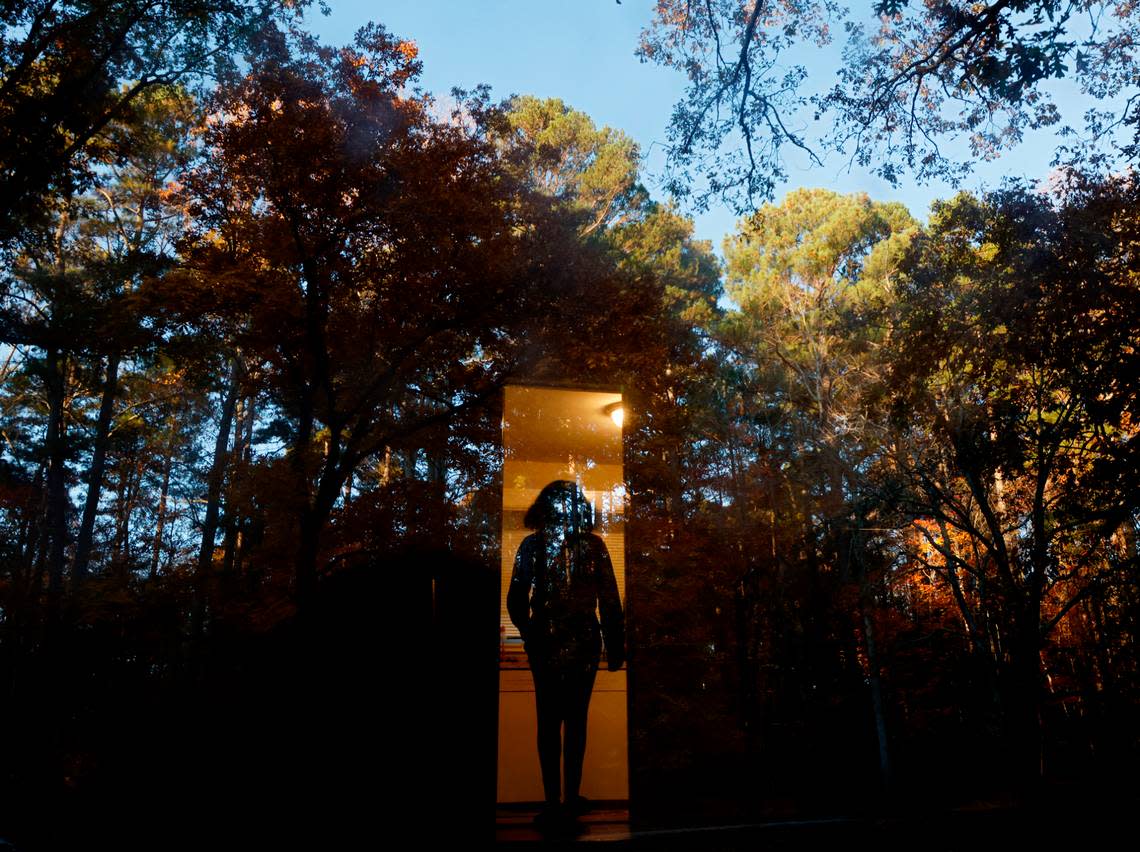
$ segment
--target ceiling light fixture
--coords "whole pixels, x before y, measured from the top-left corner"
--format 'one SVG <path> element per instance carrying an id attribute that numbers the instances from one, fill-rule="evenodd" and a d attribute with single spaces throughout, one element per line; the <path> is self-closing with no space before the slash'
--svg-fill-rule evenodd
<path id="1" fill-rule="evenodd" d="M 621 401 L 618 401 L 605 406 L 604 413 L 609 416 L 618 428 L 622 427 L 624 420 L 624 410 Z"/>

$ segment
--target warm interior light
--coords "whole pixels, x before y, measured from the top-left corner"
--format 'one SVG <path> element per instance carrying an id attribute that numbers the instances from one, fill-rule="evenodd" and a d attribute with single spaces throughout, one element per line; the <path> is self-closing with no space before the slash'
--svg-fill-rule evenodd
<path id="1" fill-rule="evenodd" d="M 617 427 L 622 428 L 624 417 L 624 410 L 620 402 L 615 402 L 605 407 L 605 411 L 613 421 Z"/>

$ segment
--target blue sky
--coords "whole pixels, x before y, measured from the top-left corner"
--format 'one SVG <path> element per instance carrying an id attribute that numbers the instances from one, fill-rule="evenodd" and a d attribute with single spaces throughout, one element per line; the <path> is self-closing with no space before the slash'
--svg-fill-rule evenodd
<path id="1" fill-rule="evenodd" d="M 673 105 L 683 91 L 684 79 L 679 73 L 639 61 L 634 55 L 640 32 L 652 20 L 653 0 L 581 0 L 571 3 L 548 0 L 419 0 L 399 3 L 358 0 L 329 0 L 331 14 L 325 18 L 315 9 L 308 14 L 308 26 L 330 45 L 349 42 L 357 28 L 374 19 L 395 35 L 416 41 L 424 67 L 421 86 L 436 95 L 446 95 L 454 85 L 469 89 L 481 83 L 489 84 L 496 99 L 519 93 L 558 98 L 591 116 L 596 122 L 624 130 L 641 145 L 647 184 L 655 197 L 663 196 L 651 177 L 661 170 L 666 129 Z M 924 219 L 931 200 L 952 195 L 957 187 L 946 184 L 892 186 L 864 171 L 849 171 L 838 160 L 813 168 L 789 156 L 789 183 L 777 192 L 777 202 L 787 190 L 801 186 L 821 186 L 843 192 L 865 191 L 875 199 L 905 202 L 913 214 Z M 1047 175 L 1053 144 L 1049 137 L 1029 141 L 993 163 L 982 164 L 964 188 L 996 185 L 1005 176 L 1042 180 Z M 718 252 L 724 236 L 733 231 L 737 216 L 721 206 L 695 216 L 698 237 L 711 240 Z M 818 88 L 831 85 L 835 53 L 806 51 L 796 59 L 808 67 Z"/>

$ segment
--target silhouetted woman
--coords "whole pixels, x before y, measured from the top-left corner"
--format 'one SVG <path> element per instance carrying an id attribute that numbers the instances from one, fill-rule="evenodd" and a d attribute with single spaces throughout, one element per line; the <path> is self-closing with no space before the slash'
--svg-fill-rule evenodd
<path id="1" fill-rule="evenodd" d="M 538 736 L 537 741 L 546 805 L 540 819 L 549 821 L 558 811 L 560 797 L 559 766 L 562 750 L 561 727 L 565 723 L 565 782 L 566 812 L 573 817 L 583 812 L 585 801 L 579 794 L 586 739 L 588 706 L 600 658 L 603 634 L 609 671 L 617 671 L 624 662 L 624 624 L 621 603 L 612 565 L 604 540 L 593 533 L 593 510 L 575 481 L 557 480 L 544 487 L 524 518 L 525 527 L 536 531 L 523 540 L 517 553 L 507 599 L 508 614 L 523 638 L 535 686 Z"/>

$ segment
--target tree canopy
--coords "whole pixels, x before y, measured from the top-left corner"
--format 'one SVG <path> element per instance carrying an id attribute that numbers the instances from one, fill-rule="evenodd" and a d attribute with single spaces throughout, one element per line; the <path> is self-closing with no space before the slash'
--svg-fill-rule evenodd
<path id="1" fill-rule="evenodd" d="M 1100 158 L 1135 160 L 1139 141 L 1140 68 L 1135 51 L 1140 26 L 1134 4 L 1117 0 L 993 0 L 986 2 L 884 0 L 850 10 L 830 0 L 767 3 L 748 0 L 668 1 L 657 4 L 653 21 L 643 32 L 639 56 L 684 72 L 689 84 L 673 115 L 669 132 L 670 189 L 681 196 L 695 191 L 703 202 L 719 196 L 743 211 L 771 198 L 774 189 L 787 175 L 782 152 L 789 146 L 801 149 L 818 163 L 830 151 L 896 184 L 906 177 L 921 180 L 962 177 L 973 161 L 993 158 L 1034 130 L 1051 126 L 1070 138 L 1065 156 L 1088 154 L 1082 143 L 1101 142 Z M 1082 116 L 1061 116 L 1050 80 L 1071 80 L 1093 107 Z M 827 51 L 837 38 L 845 39 L 835 82 L 821 78 L 800 56 Z M 951 139 L 969 144 L 968 157 L 946 152 Z"/>
<path id="2" fill-rule="evenodd" d="M 591 118 L 556 99 L 541 100 L 530 95 L 513 98 L 508 107 L 500 143 L 524 153 L 523 178 L 536 190 L 563 203 L 583 217 L 582 234 L 586 236 L 629 220 L 647 200 L 647 194 L 639 182 L 639 147 L 623 132 L 607 127 L 597 128 Z"/>
<path id="3" fill-rule="evenodd" d="M 283 0 L 224 0 L 220 2 L 58 2 L 54 0 L 22 0 L 4 4 L 0 49 L 0 242 L 11 238 L 23 222 L 41 211 L 46 194 L 83 188 L 91 173 L 84 156 L 93 145 L 113 145 L 115 141 L 100 135 L 114 120 L 122 118 L 137 98 L 156 87 L 190 83 L 233 67 L 236 56 L 271 21 L 291 14 L 306 4 Z"/>

